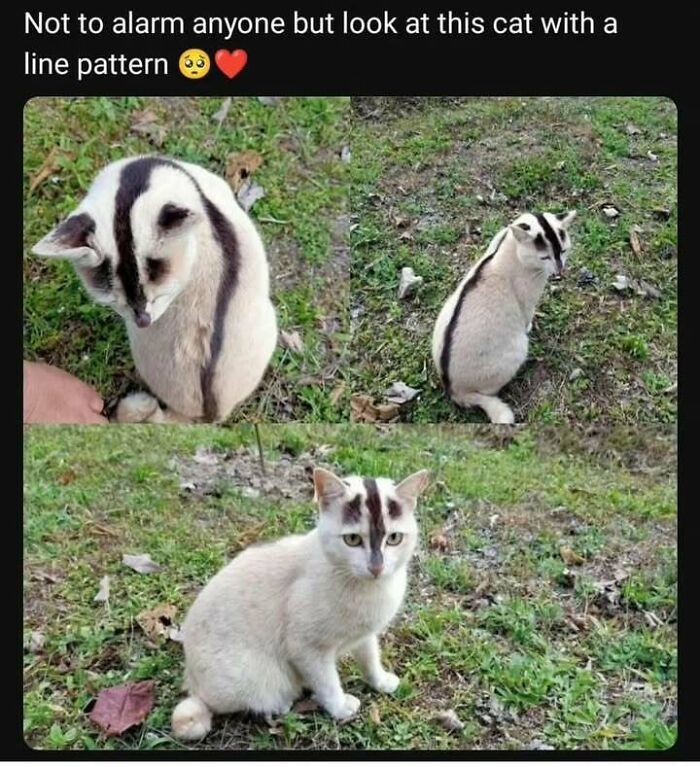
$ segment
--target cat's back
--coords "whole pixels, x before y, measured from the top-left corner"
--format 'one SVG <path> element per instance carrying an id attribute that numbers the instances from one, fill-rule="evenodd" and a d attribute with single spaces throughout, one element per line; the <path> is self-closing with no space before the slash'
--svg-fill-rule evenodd
<path id="1" fill-rule="evenodd" d="M 308 535 L 292 535 L 270 543 L 256 544 L 248 547 L 217 573 L 205 586 L 190 609 L 183 625 L 186 640 L 202 632 L 223 631 L 255 627 L 264 633 L 271 627 L 277 629 L 283 618 L 287 594 L 291 586 L 299 576 L 307 557 Z"/>

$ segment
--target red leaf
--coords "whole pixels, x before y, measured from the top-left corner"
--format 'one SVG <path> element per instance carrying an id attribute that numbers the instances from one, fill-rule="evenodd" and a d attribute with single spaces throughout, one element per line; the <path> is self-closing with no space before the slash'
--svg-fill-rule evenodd
<path id="1" fill-rule="evenodd" d="M 154 704 L 154 682 L 150 680 L 136 682 L 131 682 L 100 691 L 95 705 L 90 713 L 90 719 L 102 729 L 108 736 L 121 734 L 131 727 L 143 722 L 151 710 Z"/>

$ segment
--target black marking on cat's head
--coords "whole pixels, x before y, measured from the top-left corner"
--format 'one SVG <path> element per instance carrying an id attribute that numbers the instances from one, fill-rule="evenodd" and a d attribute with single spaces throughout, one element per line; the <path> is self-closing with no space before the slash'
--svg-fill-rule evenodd
<path id="1" fill-rule="evenodd" d="M 397 500 L 393 499 L 388 499 L 388 511 L 389 517 L 393 519 L 397 519 L 402 516 L 403 510 L 401 504 Z"/>
<path id="2" fill-rule="evenodd" d="M 360 521 L 361 517 L 361 496 L 358 494 L 351 500 L 346 503 L 343 508 L 343 513 L 342 515 L 344 523 L 355 523 Z"/>
<path id="3" fill-rule="evenodd" d="M 87 213 L 80 213 L 69 217 L 57 226 L 51 238 L 66 249 L 72 249 L 87 246 L 89 236 L 95 233 L 95 220 Z"/>
<path id="4" fill-rule="evenodd" d="M 363 481 L 366 493 L 365 503 L 369 514 L 370 569 L 375 568 L 377 575 L 383 566 L 383 557 L 381 546 L 386 532 L 383 519 L 381 497 L 378 488 L 376 479 L 366 478 Z"/>

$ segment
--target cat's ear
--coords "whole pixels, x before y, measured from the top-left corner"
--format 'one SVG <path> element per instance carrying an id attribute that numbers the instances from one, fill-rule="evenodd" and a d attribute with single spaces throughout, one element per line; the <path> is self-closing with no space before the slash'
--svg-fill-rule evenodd
<path id="1" fill-rule="evenodd" d="M 95 249 L 89 244 L 91 236 L 95 230 L 95 221 L 88 213 L 77 213 L 70 216 L 59 224 L 31 249 L 34 254 L 43 257 L 68 259 L 82 266 L 91 267 L 97 266 L 101 263 L 102 259 Z"/>
<path id="2" fill-rule="evenodd" d="M 575 218 L 577 214 L 576 210 L 571 210 L 566 213 L 557 214 L 557 218 L 561 224 L 564 229 L 568 229 L 571 224 Z"/>
<path id="3" fill-rule="evenodd" d="M 414 504 L 419 496 L 427 486 L 430 474 L 428 470 L 421 470 L 412 474 L 406 478 L 396 486 L 396 493 L 399 498 Z"/>
<path id="4" fill-rule="evenodd" d="M 512 224 L 508 227 L 517 241 L 524 244 L 532 241 L 533 237 L 532 231 L 530 225 L 526 223 L 522 223 L 518 224 Z"/>
<path id="5" fill-rule="evenodd" d="M 345 496 L 347 491 L 346 485 L 334 473 L 318 467 L 314 469 L 313 476 L 315 494 L 314 498 L 321 508 L 323 508 L 333 501 Z"/>
<path id="6" fill-rule="evenodd" d="M 166 236 L 170 234 L 180 234 L 197 222 L 200 218 L 200 214 L 190 209 L 171 203 L 165 203 L 158 214 L 157 225 L 161 234 Z"/>

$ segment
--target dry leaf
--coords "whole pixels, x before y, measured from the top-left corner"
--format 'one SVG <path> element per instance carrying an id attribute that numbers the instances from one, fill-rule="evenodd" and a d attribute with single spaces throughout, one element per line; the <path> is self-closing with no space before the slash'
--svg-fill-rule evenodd
<path id="1" fill-rule="evenodd" d="M 283 347 L 292 351 L 301 353 L 304 349 L 304 345 L 300 335 L 297 331 L 290 331 L 280 330 L 280 342 Z"/>
<path id="2" fill-rule="evenodd" d="M 141 574 L 146 574 L 156 572 L 162 569 L 161 565 L 153 561 L 149 554 L 139 554 L 135 555 L 125 554 L 122 558 L 122 563 Z"/>
<path id="3" fill-rule="evenodd" d="M 153 608 L 140 612 L 136 617 L 137 622 L 148 639 L 152 642 L 157 643 L 164 639 L 170 638 L 172 632 L 178 633 L 179 629 L 173 622 L 178 609 L 174 606 L 169 604 L 161 604 Z"/>
<path id="4" fill-rule="evenodd" d="M 580 565 L 584 563 L 584 558 L 575 552 L 570 548 L 565 546 L 561 546 L 559 550 L 560 556 L 564 563 L 568 566 Z"/>
<path id="5" fill-rule="evenodd" d="M 350 163 L 352 157 L 350 148 L 348 146 L 344 146 L 341 151 L 340 156 L 342 162 L 346 163 Z"/>
<path id="6" fill-rule="evenodd" d="M 401 299 L 406 297 L 415 292 L 418 286 L 423 283 L 423 278 L 415 274 L 414 270 L 410 267 L 402 267 L 400 275 L 400 279 L 398 293 L 398 298 Z"/>
<path id="7" fill-rule="evenodd" d="M 110 579 L 108 575 L 106 575 L 99 581 L 99 590 L 95 596 L 93 601 L 100 603 L 104 603 L 108 602 L 110 595 Z"/>
<path id="8" fill-rule="evenodd" d="M 60 170 L 60 165 L 58 161 L 58 146 L 53 146 L 49 152 L 41 166 L 31 178 L 29 186 L 29 195 L 31 195 L 36 189 L 39 186 L 52 175 Z"/>
<path id="9" fill-rule="evenodd" d="M 214 113 L 213 118 L 220 126 L 223 122 L 227 116 L 230 110 L 232 102 L 232 97 L 227 97 L 222 103 L 219 109 Z"/>
<path id="10" fill-rule="evenodd" d="M 245 151 L 238 153 L 233 153 L 228 156 L 226 171 L 226 178 L 237 194 L 244 184 L 255 171 L 261 166 L 263 159 L 261 155 L 254 151 Z"/>
<path id="11" fill-rule="evenodd" d="M 341 382 L 334 388 L 330 396 L 330 401 L 331 405 L 335 406 L 344 392 L 346 387 L 344 382 Z"/>
<path id="12" fill-rule="evenodd" d="M 618 274 L 611 286 L 619 292 L 623 292 L 629 290 L 632 286 L 631 281 L 624 275 Z"/>
<path id="13" fill-rule="evenodd" d="M 381 724 L 381 718 L 377 704 L 373 702 L 370 706 L 369 711 L 369 716 L 371 721 L 377 726 Z"/>
<path id="14" fill-rule="evenodd" d="M 89 716 L 90 720 L 103 730 L 108 736 L 119 735 L 128 729 L 143 722 L 150 712 L 154 704 L 154 682 L 150 680 L 136 682 L 131 682 L 100 691 L 96 702 Z"/>
<path id="15" fill-rule="evenodd" d="M 320 710 L 320 706 L 314 699 L 310 698 L 306 698 L 299 701 L 293 706 L 293 712 L 299 714 L 303 714 L 315 712 Z"/>
<path id="16" fill-rule="evenodd" d="M 640 257 L 642 253 L 641 242 L 638 234 L 636 230 L 632 228 L 629 233 L 630 244 L 632 249 L 635 256 Z"/>
<path id="17" fill-rule="evenodd" d="M 68 470 L 59 476 L 57 480 L 58 484 L 64 486 L 72 483 L 77 477 L 76 473 L 72 470 Z"/>
<path id="18" fill-rule="evenodd" d="M 454 710 L 450 709 L 436 712 L 433 718 L 439 724 L 448 732 L 455 732 L 463 729 L 464 725 L 457 716 Z"/>
<path id="19" fill-rule="evenodd" d="M 244 211 L 249 212 L 250 210 L 256 202 L 265 196 L 265 191 L 263 187 L 249 179 L 250 180 L 245 181 L 237 193 L 237 199 Z"/>
<path id="20" fill-rule="evenodd" d="M 410 217 L 401 215 L 395 215 L 393 221 L 394 225 L 398 228 L 404 229 L 410 225 L 411 221 Z"/>
<path id="21" fill-rule="evenodd" d="M 167 131 L 163 126 L 158 123 L 158 116 L 152 109 L 145 109 L 134 113 L 134 118 L 130 126 L 131 131 L 145 137 L 157 147 L 161 147 L 166 139 Z"/>
<path id="22" fill-rule="evenodd" d="M 283 98 L 279 96 L 258 96 L 258 101 L 262 104 L 266 106 L 277 106 L 278 102 Z"/>
<path id="23" fill-rule="evenodd" d="M 443 530 L 439 529 L 430 534 L 428 544 L 429 542 L 429 548 L 436 550 L 442 553 L 447 553 L 451 548 L 449 539 L 446 535 Z"/>
<path id="24" fill-rule="evenodd" d="M 607 205 L 602 208 L 603 212 L 606 217 L 613 219 L 619 217 L 619 211 L 615 207 L 611 205 Z"/>
<path id="25" fill-rule="evenodd" d="M 401 381 L 393 383 L 389 389 L 385 393 L 386 398 L 390 402 L 398 404 L 404 404 L 409 402 L 416 398 L 421 391 L 413 388 Z"/>
<path id="26" fill-rule="evenodd" d="M 351 420 L 356 422 L 375 423 L 378 421 L 388 421 L 398 416 L 399 412 L 399 406 L 393 403 L 378 406 L 374 404 L 371 397 L 365 394 L 354 394 L 351 398 Z"/>

